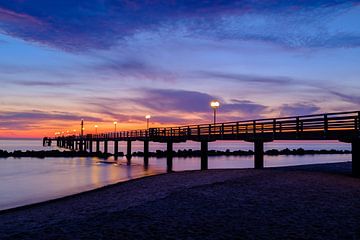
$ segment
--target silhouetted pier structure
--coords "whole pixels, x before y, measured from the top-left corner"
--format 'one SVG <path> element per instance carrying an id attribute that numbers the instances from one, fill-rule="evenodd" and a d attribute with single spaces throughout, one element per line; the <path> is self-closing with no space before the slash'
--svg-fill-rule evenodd
<path id="1" fill-rule="evenodd" d="M 114 154 L 116 158 L 120 150 L 118 146 L 119 141 L 127 141 L 127 148 L 126 155 L 129 162 L 132 154 L 131 149 L 132 141 L 142 141 L 144 144 L 144 164 L 147 165 L 149 158 L 149 142 L 158 142 L 167 144 L 167 167 L 168 171 L 172 171 L 173 154 L 173 144 L 182 142 L 191 141 L 200 142 L 201 150 L 201 169 L 204 170 L 208 168 L 208 143 L 217 140 L 240 140 L 254 143 L 254 165 L 256 169 L 260 169 L 264 167 L 264 143 L 276 140 L 338 140 L 342 142 L 350 143 L 352 147 L 352 171 L 354 176 L 360 177 L 360 111 L 354 112 L 346 112 L 290 117 L 266 119 L 210 124 L 193 125 L 162 128 L 151 128 L 147 130 L 142 130 L 104 133 L 98 134 L 88 134 L 84 136 L 74 136 L 50 138 L 44 138 L 44 145 L 51 145 L 51 141 L 57 141 L 57 146 L 76 150 L 94 152 L 93 146 L 95 142 L 95 151 L 100 153 L 100 145 L 102 142 L 104 154 L 108 152 L 108 141 L 114 141 Z"/>

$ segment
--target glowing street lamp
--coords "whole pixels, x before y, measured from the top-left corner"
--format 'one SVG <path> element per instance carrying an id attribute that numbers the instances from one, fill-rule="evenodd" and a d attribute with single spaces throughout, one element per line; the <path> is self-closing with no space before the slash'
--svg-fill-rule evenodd
<path id="1" fill-rule="evenodd" d="M 95 134 L 97 134 L 98 125 L 93 126 L 95 127 Z"/>
<path id="2" fill-rule="evenodd" d="M 115 121 L 113 122 L 114 126 L 114 132 L 116 132 L 116 130 L 117 122 Z"/>
<path id="3" fill-rule="evenodd" d="M 210 105 L 214 112 L 214 124 L 216 124 L 216 112 L 219 107 L 220 107 L 220 102 L 218 100 L 214 100 L 210 102 Z"/>
<path id="4" fill-rule="evenodd" d="M 151 116 L 152 115 L 146 115 L 145 118 L 147 122 L 147 129 L 149 129 L 149 123 Z"/>

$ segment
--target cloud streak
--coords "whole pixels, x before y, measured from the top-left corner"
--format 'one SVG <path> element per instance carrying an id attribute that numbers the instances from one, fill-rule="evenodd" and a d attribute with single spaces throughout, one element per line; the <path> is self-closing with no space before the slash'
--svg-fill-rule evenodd
<path id="1" fill-rule="evenodd" d="M 61 82 L 57 82 L 35 81 L 13 81 L 10 83 L 17 85 L 23 86 L 36 87 L 66 87 L 71 86 L 76 84 L 73 82 L 64 82 L 66 81 Z"/>
<path id="2" fill-rule="evenodd" d="M 0 112 L 0 120 L 1 122 L 12 121 L 23 120 L 21 121 L 49 120 L 53 120 L 74 121 L 79 121 L 79 119 L 84 118 L 85 118 L 89 121 L 102 121 L 102 119 L 100 118 L 88 116 L 81 116 L 81 115 L 62 112 L 52 111 L 54 112 L 48 112 L 33 110 L 34 111 L 14 112 Z"/>
<path id="3" fill-rule="evenodd" d="M 222 72 L 206 71 L 200 71 L 196 73 L 194 73 L 199 75 L 200 77 L 216 79 L 220 79 L 229 80 L 237 82 L 241 82 L 257 84 L 261 84 L 280 85 L 285 85 L 294 83 L 293 79 L 286 77 L 266 77 L 260 76 L 250 75 L 231 73 Z"/>
<path id="4" fill-rule="evenodd" d="M 107 74 L 111 73 L 119 77 L 127 77 L 132 79 L 141 80 L 151 80 L 174 81 L 176 78 L 176 74 L 151 65 L 141 60 L 129 59 L 124 60 L 116 59 L 105 59 L 103 63 L 94 66 L 91 68 L 97 72 L 102 72 Z"/>
<path id="5" fill-rule="evenodd" d="M 350 94 L 346 94 L 334 91 L 331 91 L 330 93 L 338 97 L 344 101 L 350 103 L 359 105 L 360 103 L 360 96 L 358 95 L 355 96 Z"/>
<path id="6" fill-rule="evenodd" d="M 194 35 L 224 39 L 250 40 L 267 41 L 291 46 L 314 47 L 324 46 L 331 47 L 348 47 L 359 46 L 359 33 L 342 32 L 323 34 L 317 34 L 307 31 L 299 31 L 304 27 L 303 20 L 310 19 L 307 23 L 316 23 L 316 27 L 326 27 L 327 19 L 323 16 L 328 16 L 340 11 L 355 7 L 360 2 L 355 0 L 339 1 L 302 1 L 298 0 L 286 1 L 277 0 L 273 1 L 166 1 L 111 1 L 81 0 L 77 1 L 67 0 L 59 2 L 28 0 L 30 1 L 10 1 L 0 3 L 0 28 L 7 34 L 30 41 L 34 41 L 70 51 L 80 51 L 92 49 L 107 49 L 121 41 L 125 40 L 140 32 L 156 32 L 171 29 L 185 29 L 184 35 Z M 280 16 L 285 24 L 279 24 L 268 21 L 261 23 L 251 17 L 256 15 L 273 18 L 275 14 Z M 290 37 L 285 37 L 284 32 Z M 250 25 L 244 25 L 247 21 Z M 244 16 L 249 20 L 245 21 Z"/>

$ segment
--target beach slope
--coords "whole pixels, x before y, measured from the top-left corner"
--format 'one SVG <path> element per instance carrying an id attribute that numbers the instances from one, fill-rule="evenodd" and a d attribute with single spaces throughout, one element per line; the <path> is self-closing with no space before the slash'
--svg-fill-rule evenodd
<path id="1" fill-rule="evenodd" d="M 328 164 L 258 170 L 252 169 L 195 171 L 174 173 L 142 178 L 65 198 L 36 205 L 0 213 L 0 239 L 360 239 L 360 179 L 351 178 L 351 163 Z"/>

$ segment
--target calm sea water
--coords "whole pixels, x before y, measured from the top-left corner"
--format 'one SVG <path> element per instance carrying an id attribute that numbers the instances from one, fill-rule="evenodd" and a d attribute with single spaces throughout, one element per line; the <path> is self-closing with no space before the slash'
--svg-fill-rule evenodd
<path id="1" fill-rule="evenodd" d="M 148 168 L 144 168 L 142 158 L 134 157 L 130 166 L 126 164 L 126 158 L 119 159 L 116 164 L 107 164 L 99 163 L 97 158 L 47 158 L 43 159 L 31 158 L 14 159 L 16 158 L 0 159 L 0 210 L 48 200 L 96 188 L 118 182 L 166 172 L 166 159 L 150 158 Z M 346 162 L 351 160 L 351 155 L 307 155 L 303 156 L 265 156 L 265 167 L 297 165 L 317 163 Z M 285 141 L 279 141 L 265 144 L 265 149 L 301 148 L 318 150 L 325 149 L 350 150 L 350 145 L 333 141 L 322 142 L 316 141 Z M 209 168 L 253 168 L 253 156 L 216 156 L 209 158 Z M 0 149 L 9 151 L 20 150 L 47 150 L 56 149 L 56 147 L 42 147 L 42 140 L 0 140 Z M 209 150 L 246 150 L 253 149 L 253 144 L 239 141 L 220 141 L 209 143 Z M 179 171 L 200 169 L 200 158 L 174 158 L 174 170 Z M 174 150 L 181 149 L 191 149 L 195 150 L 200 148 L 200 144 L 195 142 L 174 144 Z M 165 144 L 155 143 L 150 143 L 150 151 L 167 149 Z M 143 147 L 141 142 L 134 142 L 132 151 L 142 151 Z M 126 151 L 125 143 L 120 143 L 119 151 Z M 113 145 L 109 144 L 109 151 L 113 152 Z"/>

